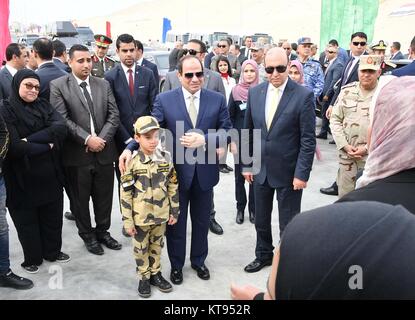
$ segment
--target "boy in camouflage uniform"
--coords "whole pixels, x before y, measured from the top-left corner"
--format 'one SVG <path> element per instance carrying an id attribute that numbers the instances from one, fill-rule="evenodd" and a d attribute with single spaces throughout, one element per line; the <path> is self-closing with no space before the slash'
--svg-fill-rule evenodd
<path id="1" fill-rule="evenodd" d="M 156 149 L 159 142 L 159 124 L 155 118 L 149 116 L 139 117 L 134 126 L 135 132 L 135 139 L 141 147 L 130 162 L 125 173 L 121 178 L 121 205 L 125 231 L 133 238 L 134 253 L 137 267 L 137 272 L 140 279 L 138 290 L 140 296 L 147 298 L 152 294 L 150 284 L 156 286 L 162 292 L 172 292 L 172 285 L 162 277 L 160 264 L 161 252 L 164 245 L 164 237 L 166 229 L 166 223 L 173 225 L 177 222 L 179 211 L 179 197 L 177 176 L 169 153 Z"/>

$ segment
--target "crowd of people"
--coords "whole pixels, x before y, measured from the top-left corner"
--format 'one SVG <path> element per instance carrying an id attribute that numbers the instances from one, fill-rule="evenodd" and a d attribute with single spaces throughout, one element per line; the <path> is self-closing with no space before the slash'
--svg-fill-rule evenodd
<path id="1" fill-rule="evenodd" d="M 170 292 L 174 286 L 162 276 L 160 261 L 165 236 L 170 264 L 170 281 L 177 286 L 184 281 L 183 269 L 186 259 L 187 218 L 189 213 L 192 225 L 190 258 L 191 266 L 202 280 L 210 280 L 210 270 L 205 264 L 208 254 L 208 231 L 221 235 L 224 231 L 216 219 L 214 189 L 221 179 L 219 173 L 235 172 L 235 223 L 244 224 L 246 207 L 256 231 L 255 259 L 243 269 L 250 274 L 272 265 L 267 293 L 250 286 L 231 286 L 233 299 L 254 299 L 413 298 L 414 242 L 411 231 L 415 223 L 415 203 L 412 198 L 415 190 L 415 117 L 413 111 L 415 80 L 415 61 L 401 68 L 393 62 L 403 58 L 398 41 L 392 43 L 388 60 L 384 40 L 368 47 L 368 36 L 362 32 L 351 34 L 349 51 L 342 48 L 334 38 L 317 58 L 317 46 L 308 37 L 301 37 L 294 45 L 286 41 L 276 45 L 254 42 L 247 36 L 242 47 L 226 37 L 214 44 L 210 53 L 204 42 L 193 38 L 184 45 L 179 42 L 170 55 L 170 68 L 160 94 L 158 66 L 143 58 L 143 44 L 127 33 L 115 39 L 119 63 L 106 55 L 113 40 L 104 35 L 95 35 L 95 51 L 92 55 L 85 46 L 77 45 L 67 49 L 60 40 L 38 39 L 30 49 L 14 43 L 7 47 L 5 65 L 0 72 L 0 287 L 30 289 L 34 285 L 31 280 L 15 275 L 10 268 L 6 207 L 15 225 L 24 254 L 22 266 L 27 273 L 37 273 L 44 260 L 66 264 L 72 258 L 62 250 L 63 196 L 65 191 L 71 204 L 65 218 L 75 221 L 80 237 L 91 254 L 104 255 L 104 249 L 121 250 L 122 246 L 110 233 L 114 186 L 118 189 L 124 236 L 132 238 L 140 297 L 151 297 L 151 285 L 163 292 Z M 303 192 L 308 186 L 315 154 L 320 155 L 315 139 L 327 139 L 330 134 L 338 151 L 338 175 L 332 186 L 320 189 L 323 194 L 339 195 L 339 203 L 299 215 Z M 364 269 L 368 286 L 359 291 L 348 286 L 349 267 L 357 264 Z M 271 224 L 275 193 L 278 205 L 280 242 L 275 249 Z M 415 38 L 411 42 L 408 59 L 415 60 Z M 234 156 L 234 169 L 226 164 L 228 152 Z M 316 114 L 322 118 L 321 131 L 316 133 Z M 89 201 L 93 203 L 94 227 L 91 221 Z M 326 243 L 331 243 L 330 250 L 322 250 Z M 232 129 L 239 134 L 229 136 Z"/>

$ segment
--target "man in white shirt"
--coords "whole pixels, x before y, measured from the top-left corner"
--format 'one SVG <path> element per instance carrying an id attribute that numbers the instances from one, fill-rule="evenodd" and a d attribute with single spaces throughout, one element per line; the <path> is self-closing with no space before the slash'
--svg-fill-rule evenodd
<path id="1" fill-rule="evenodd" d="M 4 68 L 0 72 L 0 100 L 7 99 L 10 95 L 12 79 L 17 72 L 18 71 L 26 67 L 26 65 L 28 62 L 28 56 L 24 46 L 14 43 L 12 43 L 7 46 L 6 51 L 6 64 Z"/>

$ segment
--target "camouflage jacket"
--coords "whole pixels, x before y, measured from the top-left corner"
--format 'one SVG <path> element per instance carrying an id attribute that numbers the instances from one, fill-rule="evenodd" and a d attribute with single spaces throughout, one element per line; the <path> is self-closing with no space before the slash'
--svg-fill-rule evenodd
<path id="1" fill-rule="evenodd" d="M 159 225 L 168 222 L 170 215 L 178 219 L 179 211 L 179 199 L 177 175 L 172 162 L 170 153 L 158 150 L 151 157 L 145 155 L 140 149 L 129 164 L 125 173 L 121 178 L 120 194 L 121 198 L 121 209 L 125 228 L 130 229 L 135 226 L 142 226 Z"/>
<path id="2" fill-rule="evenodd" d="M 309 59 L 303 64 L 304 76 L 304 82 L 307 87 L 312 90 L 316 99 L 319 97 L 323 90 L 324 86 L 324 73 L 320 64 L 317 60 Z"/>
<path id="3" fill-rule="evenodd" d="M 367 141 L 367 132 L 369 124 L 369 110 L 371 101 L 376 90 L 376 88 L 372 90 L 365 96 L 363 96 L 361 90 L 359 82 L 354 82 L 343 86 L 333 108 L 330 120 L 330 126 L 337 148 L 340 152 L 341 157 L 349 158 L 346 152 L 342 150 L 345 146 L 350 145 L 355 147 L 359 146 L 366 145 Z"/>

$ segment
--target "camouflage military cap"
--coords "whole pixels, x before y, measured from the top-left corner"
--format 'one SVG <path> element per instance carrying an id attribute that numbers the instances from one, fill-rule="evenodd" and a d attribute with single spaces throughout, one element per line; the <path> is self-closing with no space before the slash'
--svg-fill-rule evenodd
<path id="1" fill-rule="evenodd" d="M 134 125 L 135 133 L 138 134 L 144 134 L 151 131 L 152 130 L 156 129 L 160 129 L 159 123 L 158 122 L 154 117 L 148 116 L 145 116 L 138 118 Z"/>
<path id="2" fill-rule="evenodd" d="M 104 35 L 98 34 L 94 36 L 95 42 L 97 46 L 104 47 L 106 48 L 110 46 L 111 43 L 112 45 L 112 39 Z"/>
<path id="3" fill-rule="evenodd" d="M 359 70 L 374 70 L 376 71 L 380 69 L 382 62 L 382 57 L 378 55 L 362 55 L 360 58 L 359 66 Z"/>
<path id="4" fill-rule="evenodd" d="M 382 40 L 381 39 L 378 43 L 374 44 L 371 48 L 373 50 L 386 50 L 387 48 L 387 47 L 384 41 Z"/>

